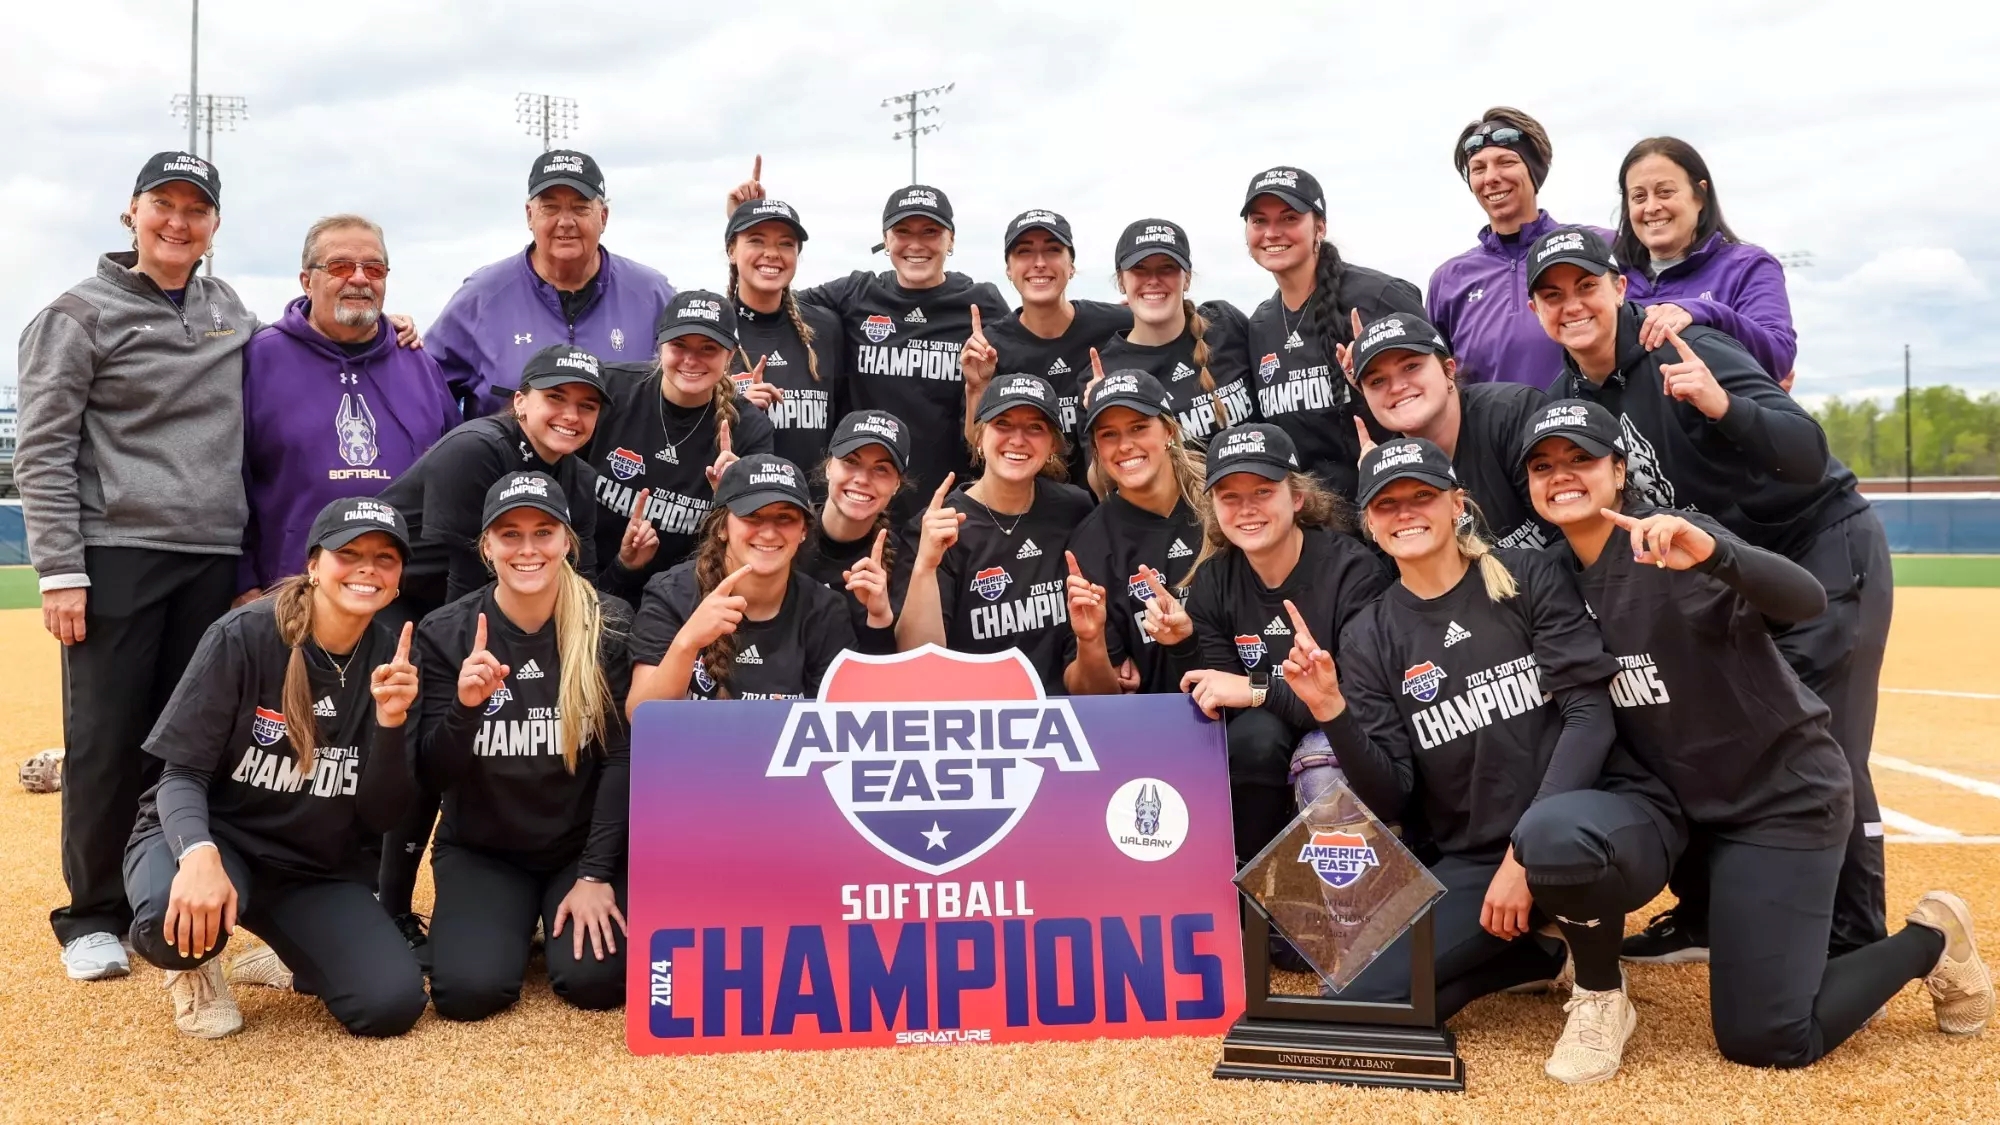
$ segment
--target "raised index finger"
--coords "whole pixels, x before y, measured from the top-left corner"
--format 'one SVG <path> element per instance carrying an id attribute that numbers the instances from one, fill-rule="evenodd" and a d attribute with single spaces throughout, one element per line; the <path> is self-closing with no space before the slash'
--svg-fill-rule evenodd
<path id="1" fill-rule="evenodd" d="M 979 307 L 975 304 L 970 306 L 971 326 L 971 334 L 975 337 L 983 336 L 982 320 Z"/>
<path id="2" fill-rule="evenodd" d="M 1070 575 L 1081 578 L 1083 576 L 1078 563 L 1072 551 L 1065 550 L 1064 555 Z"/>
<path id="3" fill-rule="evenodd" d="M 487 621 L 484 614 L 480 613 L 477 618 L 477 623 L 473 647 L 475 653 L 487 649 Z"/>
<path id="4" fill-rule="evenodd" d="M 631 514 L 628 518 L 628 524 L 642 524 L 646 522 L 645 512 L 650 496 L 650 489 L 641 489 L 635 498 Z"/>
<path id="5" fill-rule="evenodd" d="M 410 649 L 413 634 L 414 622 L 406 621 L 403 626 L 394 660 L 398 664 L 407 664 L 409 660 Z"/>
<path id="6" fill-rule="evenodd" d="M 1676 349 L 1682 360 L 1687 362 L 1696 363 L 1700 362 L 1699 358 L 1681 338 L 1676 330 L 1668 329 L 1667 336 Z"/>
<path id="7" fill-rule="evenodd" d="M 751 178 L 752 182 L 760 182 L 761 178 L 761 154 L 757 154 L 754 159 L 753 164 L 753 172 Z"/>
<path id="8" fill-rule="evenodd" d="M 929 506 L 932 511 L 940 509 L 955 481 L 955 472 L 950 472 L 937 489 Z"/>
<path id="9" fill-rule="evenodd" d="M 870 555 L 871 560 L 879 566 L 880 565 L 889 534 L 888 528 L 884 528 L 878 533 Z"/>
<path id="10" fill-rule="evenodd" d="M 1177 603 L 1164 583 L 1161 572 L 1146 565 L 1142 570 L 1142 576 L 1154 595 L 1154 599 L 1160 603 L 1163 612 Z"/>
<path id="11" fill-rule="evenodd" d="M 1283 604 L 1294 626 L 1295 634 L 1295 639 L 1303 643 L 1308 649 L 1317 650 L 1319 647 L 1310 630 L 1294 603 L 1287 598 Z"/>
<path id="12" fill-rule="evenodd" d="M 765 382 L 765 368 L 768 358 L 768 353 L 760 357 L 757 363 L 750 373 L 750 381 L 754 384 Z"/>
<path id="13" fill-rule="evenodd" d="M 718 454 L 725 454 L 733 452 L 731 441 L 731 427 L 727 421 L 719 422 L 718 433 Z"/>
<path id="14" fill-rule="evenodd" d="M 1098 350 L 1093 347 L 1089 352 L 1093 376 L 1093 381 L 1104 378 L 1105 372 Z"/>
<path id="15" fill-rule="evenodd" d="M 751 564 L 746 564 L 728 575 L 718 583 L 714 589 L 713 594 L 725 596 L 730 596 L 736 583 L 750 572 L 752 568 Z"/>

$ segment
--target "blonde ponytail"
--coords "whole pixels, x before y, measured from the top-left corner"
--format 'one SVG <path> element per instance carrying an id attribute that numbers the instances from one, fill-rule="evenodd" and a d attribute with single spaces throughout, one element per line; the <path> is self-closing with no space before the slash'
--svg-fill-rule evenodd
<path id="1" fill-rule="evenodd" d="M 561 561 L 557 579 L 558 592 L 554 615 L 560 672 L 558 702 L 559 726 L 566 769 L 574 775 L 582 746 L 603 745 L 612 700 L 600 659 L 605 632 L 602 604 L 594 587 L 578 574 L 567 558 Z M 581 550 L 574 532 L 569 532 L 572 556 Z"/>
<path id="2" fill-rule="evenodd" d="M 1455 537 L 1457 547 L 1463 557 L 1477 566 L 1489 600 L 1497 603 L 1515 597 L 1518 592 L 1518 584 L 1504 563 L 1493 551 L 1491 546 L 1477 529 L 1484 522 L 1483 515 L 1472 498 L 1461 490 L 1461 495 L 1468 518 Z"/>

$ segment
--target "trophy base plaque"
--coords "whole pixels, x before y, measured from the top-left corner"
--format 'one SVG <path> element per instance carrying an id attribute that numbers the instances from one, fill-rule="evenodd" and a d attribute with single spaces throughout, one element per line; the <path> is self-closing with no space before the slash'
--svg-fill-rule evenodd
<path id="1" fill-rule="evenodd" d="M 1213 1077 L 1338 1083 L 1352 1085 L 1464 1092 L 1465 1072 L 1451 1032 L 1446 1029 L 1257 1019 L 1247 1016 L 1237 1022 L 1224 1039 L 1222 1055 Z"/>

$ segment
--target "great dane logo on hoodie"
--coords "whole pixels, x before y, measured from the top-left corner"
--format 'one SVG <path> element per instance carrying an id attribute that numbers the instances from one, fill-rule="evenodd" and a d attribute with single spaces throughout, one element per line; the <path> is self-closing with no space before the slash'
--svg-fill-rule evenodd
<path id="1" fill-rule="evenodd" d="M 344 393 L 335 423 L 339 454 L 349 467 L 363 468 L 371 466 L 380 454 L 376 440 L 377 424 L 363 396 L 359 392 Z"/>

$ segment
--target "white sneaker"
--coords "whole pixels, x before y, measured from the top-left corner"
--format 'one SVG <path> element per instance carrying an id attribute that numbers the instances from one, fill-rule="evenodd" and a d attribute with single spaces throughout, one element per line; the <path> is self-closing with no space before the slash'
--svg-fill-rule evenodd
<path id="1" fill-rule="evenodd" d="M 165 972 L 165 986 L 173 1000 L 176 1027 L 187 1035 L 210 1039 L 223 1037 L 240 1030 L 242 1023 L 241 1013 L 229 991 L 220 958 L 213 958 L 195 970 Z"/>
<path id="2" fill-rule="evenodd" d="M 104 930 L 83 935 L 72 940 L 63 947 L 62 958 L 68 977 L 74 980 L 99 980 L 127 976 L 130 972 L 130 961 L 127 952 L 116 935 Z"/>
<path id="3" fill-rule="evenodd" d="M 1568 1016 L 1564 1031 L 1545 1066 L 1545 1072 L 1551 1077 L 1569 1084 L 1592 1084 L 1612 1078 L 1620 1069 L 1623 1048 L 1637 1024 L 1636 1010 L 1623 990 L 1594 991 L 1576 988 L 1564 1008 Z"/>
<path id="4" fill-rule="evenodd" d="M 225 971 L 225 978 L 231 984 L 254 985 L 286 991 L 293 990 L 294 975 L 274 950 L 266 944 L 257 946 L 235 957 Z"/>
<path id="5" fill-rule="evenodd" d="M 1921 897 L 1906 921 L 1938 931 L 1945 937 L 1945 947 L 1935 967 L 1923 982 L 1932 995 L 1939 1030 L 1952 1035 L 1974 1035 L 1984 1029 L 1995 1013 L 1995 991 L 1987 968 L 1981 959 L 1974 940 L 1972 918 L 1968 907 L 1957 895 L 1944 891 L 1932 891 Z"/>

